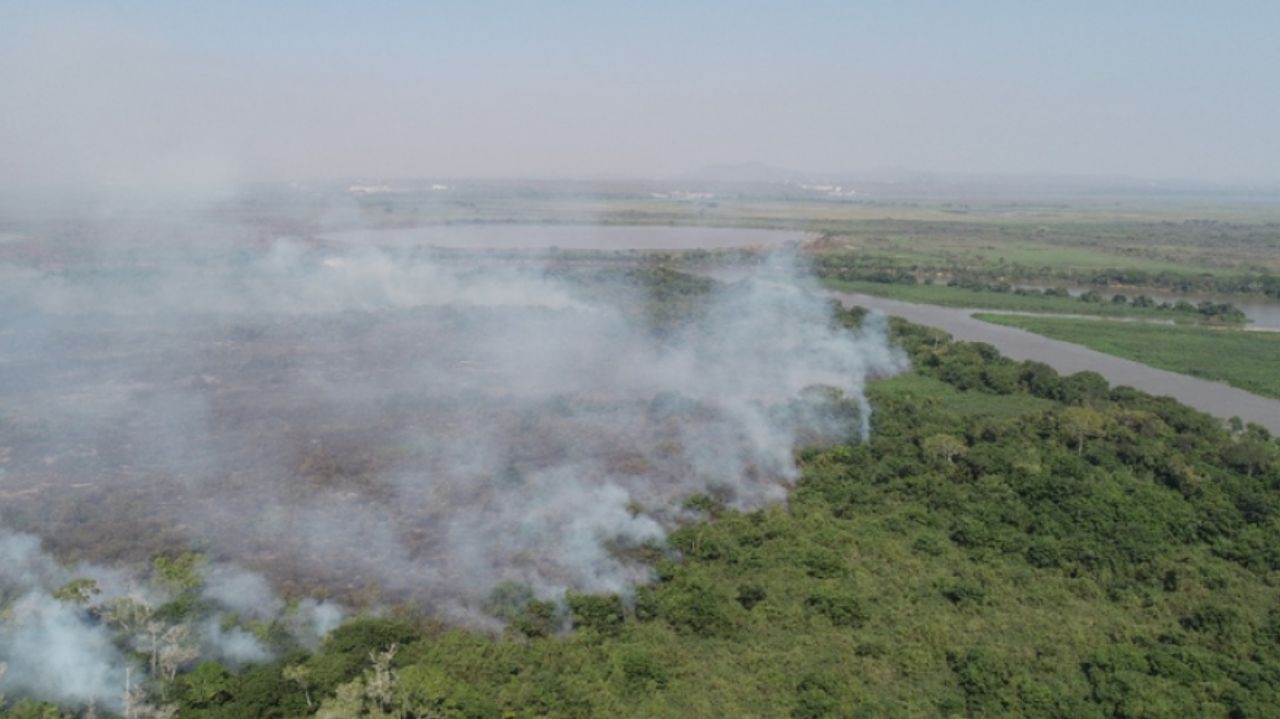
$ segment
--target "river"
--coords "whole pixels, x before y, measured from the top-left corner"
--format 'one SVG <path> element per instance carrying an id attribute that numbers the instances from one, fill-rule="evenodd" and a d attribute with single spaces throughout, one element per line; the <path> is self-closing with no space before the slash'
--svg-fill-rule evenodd
<path id="1" fill-rule="evenodd" d="M 1163 370 L 1093 350 L 1083 346 L 1048 338 L 1017 328 L 987 323 L 972 317 L 971 313 L 976 311 L 910 303 L 867 295 L 831 291 L 831 295 L 842 301 L 945 330 L 960 340 L 990 343 L 1005 355 L 1016 360 L 1034 360 L 1050 365 L 1062 374 L 1089 370 L 1097 372 L 1114 385 L 1128 385 L 1155 395 L 1171 396 L 1183 403 L 1222 418 L 1237 416 L 1246 421 L 1255 422 L 1274 433 L 1280 433 L 1280 400 L 1263 397 L 1223 384 Z"/>

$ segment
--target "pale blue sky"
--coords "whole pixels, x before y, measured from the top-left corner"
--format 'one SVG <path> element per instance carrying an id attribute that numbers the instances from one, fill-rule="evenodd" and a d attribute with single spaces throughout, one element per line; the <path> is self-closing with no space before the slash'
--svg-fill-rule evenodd
<path id="1" fill-rule="evenodd" d="M 0 179 L 204 182 L 208 180 L 355 176 L 651 176 L 686 171 L 706 164 L 756 161 L 799 170 L 856 172 L 879 168 L 988 173 L 1053 173 L 1238 180 L 1280 179 L 1280 2 L 651 2 L 647 3 L 529 2 L 0 2 Z"/>

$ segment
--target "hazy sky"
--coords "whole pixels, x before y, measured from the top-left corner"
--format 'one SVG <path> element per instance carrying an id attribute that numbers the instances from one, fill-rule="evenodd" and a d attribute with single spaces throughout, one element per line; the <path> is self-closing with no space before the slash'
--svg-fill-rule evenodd
<path id="1" fill-rule="evenodd" d="M 1277 179 L 1280 164 L 1280 1 L 987 2 L 354 2 L 72 2 L 0 2 L 0 182 L 224 183 L 235 180 L 361 176 L 657 176 L 715 163 L 761 162 L 799 170 L 840 171 L 898 168 L 952 172 L 1038 172 L 1216 179 Z"/>

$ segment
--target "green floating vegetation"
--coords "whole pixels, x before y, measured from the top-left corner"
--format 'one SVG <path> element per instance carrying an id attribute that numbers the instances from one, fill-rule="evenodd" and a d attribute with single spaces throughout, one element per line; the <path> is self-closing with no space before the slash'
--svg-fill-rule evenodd
<path id="1" fill-rule="evenodd" d="M 1227 383 L 1238 388 L 1266 396 L 1280 398 L 1280 333 L 1219 328 L 1164 325 L 1060 318 L 978 314 L 977 318 L 993 323 L 1017 327 L 1056 339 L 1081 344 L 1099 351 L 1137 361 L 1158 368 Z"/>

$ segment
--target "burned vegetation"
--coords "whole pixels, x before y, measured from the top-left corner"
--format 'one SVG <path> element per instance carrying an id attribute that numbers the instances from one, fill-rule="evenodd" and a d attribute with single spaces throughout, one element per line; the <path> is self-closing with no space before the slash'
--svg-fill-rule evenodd
<path id="1" fill-rule="evenodd" d="M 798 441 L 847 440 L 867 431 L 861 385 L 868 372 L 892 373 L 904 365 L 876 327 L 860 333 L 837 327 L 820 299 L 805 291 L 794 268 L 774 260 L 757 267 L 756 275 L 728 287 L 639 258 L 624 262 L 487 262 L 482 255 L 450 252 L 447 257 L 278 243 L 141 265 L 118 261 L 22 275 L 12 294 L 2 343 L 4 412 L 0 413 L 5 526 L 40 535 L 54 552 L 94 562 L 140 564 L 180 546 L 261 572 L 290 596 L 332 596 L 349 603 L 406 602 L 457 621 L 493 625 L 483 606 L 495 586 L 511 582 L 551 599 L 566 591 L 623 591 L 653 571 L 630 556 L 691 515 L 681 504 L 688 495 L 707 494 L 732 507 L 751 508 L 782 500 L 796 473 L 791 453 Z"/>

